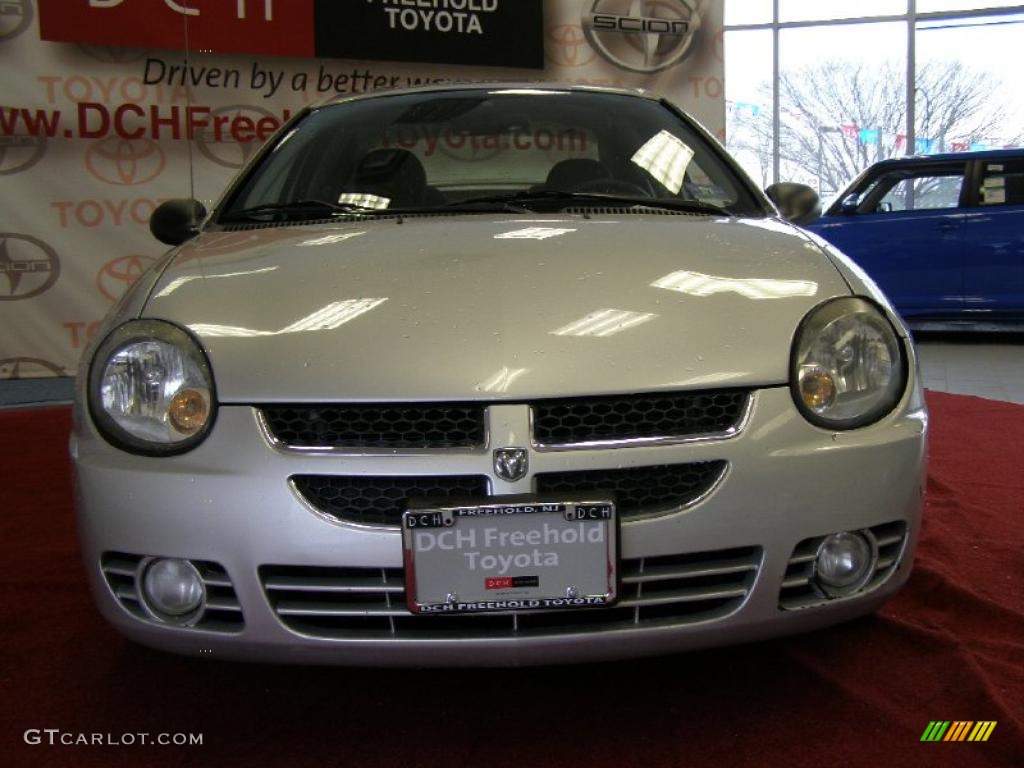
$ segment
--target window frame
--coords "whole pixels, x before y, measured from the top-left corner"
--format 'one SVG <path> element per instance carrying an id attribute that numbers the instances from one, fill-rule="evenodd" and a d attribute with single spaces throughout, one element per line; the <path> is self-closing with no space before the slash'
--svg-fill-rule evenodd
<path id="1" fill-rule="evenodd" d="M 961 210 L 967 207 L 970 195 L 971 161 L 966 158 L 962 160 L 947 160 L 914 164 L 900 163 L 897 167 L 880 168 L 877 173 L 871 174 L 858 189 L 866 190 L 873 184 L 886 176 L 891 175 L 899 177 L 894 183 L 883 188 L 880 186 L 859 202 L 853 215 L 921 215 L 922 213 Z M 956 206 L 937 208 L 916 208 L 884 212 L 875 209 L 880 201 L 898 184 L 909 179 L 932 177 L 954 177 L 959 176 L 961 180 L 961 185 Z M 862 194 L 854 190 L 851 194 Z M 910 166 L 902 169 L 903 164 Z"/>

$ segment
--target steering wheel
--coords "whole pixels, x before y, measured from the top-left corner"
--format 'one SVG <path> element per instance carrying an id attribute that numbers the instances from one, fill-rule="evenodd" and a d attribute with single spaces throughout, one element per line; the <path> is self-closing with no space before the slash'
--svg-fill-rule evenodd
<path id="1" fill-rule="evenodd" d="M 650 191 L 635 183 L 610 177 L 589 180 L 573 187 L 573 192 L 608 194 L 648 198 L 652 197 Z"/>

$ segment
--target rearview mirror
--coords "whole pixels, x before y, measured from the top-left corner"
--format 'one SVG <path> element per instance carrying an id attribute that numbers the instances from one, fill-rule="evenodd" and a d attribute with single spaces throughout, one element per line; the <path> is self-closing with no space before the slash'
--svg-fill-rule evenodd
<path id="1" fill-rule="evenodd" d="M 843 198 L 840 207 L 841 212 L 845 214 L 852 214 L 856 213 L 860 202 L 860 197 L 857 193 L 852 193 Z"/>
<path id="2" fill-rule="evenodd" d="M 820 201 L 818 195 L 811 187 L 801 184 L 789 182 L 779 182 L 766 188 L 765 193 L 777 207 L 784 218 L 796 224 L 808 224 L 819 216 L 821 212 Z"/>
<path id="3" fill-rule="evenodd" d="M 198 201 L 191 199 L 172 199 L 163 203 L 154 210 L 150 218 L 150 231 L 160 241 L 169 245 L 175 246 L 185 242 L 195 236 L 199 230 L 199 225 L 207 215 L 205 207 Z"/>

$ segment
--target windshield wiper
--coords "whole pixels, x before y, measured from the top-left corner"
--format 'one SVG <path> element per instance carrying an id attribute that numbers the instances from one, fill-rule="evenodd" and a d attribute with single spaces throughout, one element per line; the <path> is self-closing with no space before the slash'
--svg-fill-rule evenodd
<path id="1" fill-rule="evenodd" d="M 560 190 L 527 190 L 519 192 L 471 198 L 455 203 L 451 203 L 448 207 L 490 204 L 513 204 L 529 209 L 531 203 L 554 204 L 550 207 L 562 208 L 572 205 L 586 204 L 613 205 L 623 205 L 634 208 L 658 208 L 716 215 L 733 216 L 731 212 L 717 205 L 696 200 L 637 197 L 593 192 L 576 192 Z"/>
<path id="2" fill-rule="evenodd" d="M 516 204 L 516 197 L 502 195 L 469 198 L 465 200 L 451 202 L 439 207 L 428 209 L 435 211 L 443 211 L 451 213 L 466 212 L 497 212 L 530 213 L 530 209 L 522 205 Z"/>
<path id="3" fill-rule="evenodd" d="M 378 214 L 382 210 L 350 203 L 334 203 L 329 201 L 309 199 L 279 203 L 267 203 L 235 211 L 220 217 L 219 222 L 232 222 L 258 220 L 264 216 L 284 215 L 288 219 L 293 217 L 324 216 L 335 214 Z"/>

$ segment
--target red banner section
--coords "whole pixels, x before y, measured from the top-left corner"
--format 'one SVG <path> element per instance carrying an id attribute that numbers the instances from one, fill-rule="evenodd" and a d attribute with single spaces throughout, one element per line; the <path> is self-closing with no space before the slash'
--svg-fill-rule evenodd
<path id="1" fill-rule="evenodd" d="M 99 45 L 180 50 L 188 49 L 204 53 L 255 53 L 275 56 L 314 57 L 314 0 L 207 0 L 54 0 L 38 0 L 41 39 L 46 41 L 84 43 Z"/>

